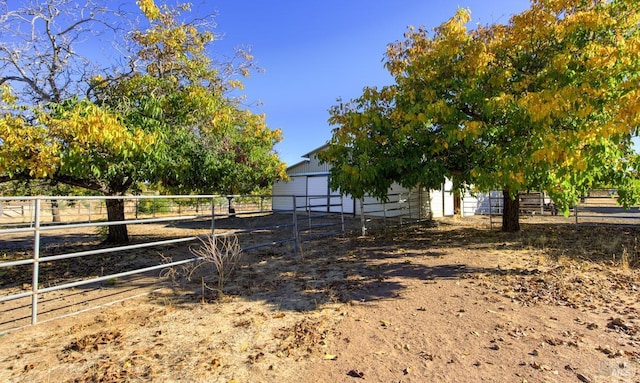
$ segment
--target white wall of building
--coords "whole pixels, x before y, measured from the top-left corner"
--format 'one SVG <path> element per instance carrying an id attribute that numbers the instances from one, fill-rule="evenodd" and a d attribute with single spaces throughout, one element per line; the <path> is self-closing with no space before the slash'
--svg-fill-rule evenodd
<path id="1" fill-rule="evenodd" d="M 434 218 L 449 216 L 453 216 L 455 212 L 454 209 L 454 196 L 452 192 L 453 183 L 447 179 L 443 184 L 439 190 L 430 190 L 431 208 L 432 214 Z"/>
<path id="2" fill-rule="evenodd" d="M 279 181 L 273 185 L 272 192 L 273 196 L 272 201 L 272 206 L 273 210 L 292 210 L 294 202 L 292 196 L 305 196 L 307 191 L 307 184 L 306 177 L 290 177 L 290 182 L 285 182 Z M 295 202 L 296 206 L 303 206 L 305 203 L 305 197 L 297 197 Z"/>
<path id="3" fill-rule="evenodd" d="M 298 210 L 325 211 L 351 213 L 360 214 L 360 201 L 354 201 L 350 196 L 338 197 L 326 197 L 330 195 L 340 195 L 339 191 L 333 192 L 328 187 L 330 164 L 321 164 L 317 157 L 317 153 L 325 149 L 326 145 L 304 155 L 305 160 L 293 165 L 286 170 L 290 178 L 290 182 L 277 182 L 273 187 L 273 210 L 291 210 L 293 206 L 293 195 L 297 196 L 295 205 Z M 391 217 L 409 214 L 413 218 L 424 218 L 430 215 L 437 217 L 454 214 L 454 207 L 453 196 L 450 192 L 453 183 L 446 181 L 441 190 L 429 191 L 418 188 L 408 189 L 394 183 L 389 190 L 389 200 L 386 204 L 372 197 L 365 197 L 364 202 L 365 215 L 383 216 Z"/>

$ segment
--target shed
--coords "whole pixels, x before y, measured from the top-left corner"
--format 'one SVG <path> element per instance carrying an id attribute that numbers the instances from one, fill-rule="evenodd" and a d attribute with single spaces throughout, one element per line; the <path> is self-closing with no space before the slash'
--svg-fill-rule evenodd
<path id="1" fill-rule="evenodd" d="M 360 203 L 348 195 L 340 197 L 340 191 L 330 191 L 329 182 L 331 165 L 327 163 L 321 164 L 317 157 L 318 153 L 326 149 L 329 144 L 325 144 L 303 155 L 303 160 L 287 168 L 287 173 L 290 179 L 289 183 L 280 181 L 274 184 L 272 192 L 274 196 L 272 204 L 274 210 L 293 210 L 294 200 L 296 209 L 309 211 L 342 212 L 352 214 L 360 214 L 361 210 Z M 389 202 L 384 203 L 372 197 L 366 197 L 363 201 L 363 207 L 366 215 L 393 217 L 407 214 L 413 218 L 452 216 L 458 211 L 465 216 L 477 214 L 478 200 L 467 193 L 461 198 L 455 198 L 452 192 L 452 182 L 447 179 L 439 190 L 429 190 L 419 187 L 406 189 L 398 184 L 394 184 L 390 187 L 388 195 Z"/>

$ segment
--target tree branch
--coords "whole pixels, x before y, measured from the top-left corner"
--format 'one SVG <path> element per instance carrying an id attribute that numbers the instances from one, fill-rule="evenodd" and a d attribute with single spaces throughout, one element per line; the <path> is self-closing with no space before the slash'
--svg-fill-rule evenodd
<path id="1" fill-rule="evenodd" d="M 70 186 L 75 186 L 92 190 L 100 192 L 104 194 L 109 194 L 110 191 L 103 185 L 97 182 L 84 179 L 77 179 L 77 178 L 65 175 L 54 175 L 54 180 L 66 184 Z"/>

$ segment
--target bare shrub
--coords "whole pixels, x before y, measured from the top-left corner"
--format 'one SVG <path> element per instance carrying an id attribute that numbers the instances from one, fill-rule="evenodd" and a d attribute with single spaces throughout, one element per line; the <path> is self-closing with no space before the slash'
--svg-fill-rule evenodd
<path id="1" fill-rule="evenodd" d="M 181 265 L 168 267 L 160 271 L 160 277 L 171 280 L 174 285 L 184 283 L 184 281 L 188 281 L 193 269 L 195 266 L 190 263 Z M 164 264 L 169 264 L 173 262 L 173 257 L 167 256 L 163 253 L 158 253 Z"/>
<path id="2" fill-rule="evenodd" d="M 212 235 L 208 235 L 200 239 L 202 245 L 197 249 L 189 249 L 192 253 L 201 259 L 201 262 L 191 270 L 191 276 L 201 265 L 214 265 L 218 278 L 218 289 L 221 291 L 226 280 L 231 274 L 238 264 L 240 260 L 242 252 L 237 236 L 234 235 L 219 237 Z"/>

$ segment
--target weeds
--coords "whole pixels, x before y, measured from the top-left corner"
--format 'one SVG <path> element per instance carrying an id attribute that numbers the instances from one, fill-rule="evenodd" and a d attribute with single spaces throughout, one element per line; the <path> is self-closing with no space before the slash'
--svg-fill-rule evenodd
<path id="1" fill-rule="evenodd" d="M 101 242 L 103 242 L 107 240 L 109 231 L 109 226 L 98 226 L 95 228 L 95 232 Z"/>
<path id="2" fill-rule="evenodd" d="M 620 259 L 620 267 L 624 270 L 628 270 L 631 268 L 640 266 L 640 259 L 638 251 L 639 251 L 638 246 L 638 238 L 635 236 L 633 245 L 631 250 L 628 249 L 627 246 L 623 246 L 622 253 Z"/>
<path id="3" fill-rule="evenodd" d="M 193 281 L 197 271 L 202 269 L 202 266 L 209 266 L 217 275 L 217 289 L 212 289 L 207 285 L 204 275 L 201 279 L 202 295 L 203 302 L 207 290 L 217 291 L 218 296 L 222 295 L 222 290 L 226 281 L 237 266 L 241 258 L 242 252 L 237 236 L 229 236 L 217 237 L 212 235 L 208 235 L 200 239 L 201 245 L 198 249 L 190 248 L 190 252 L 198 258 L 198 263 L 189 263 L 177 266 L 168 267 L 161 272 L 161 277 L 170 279 L 175 283 Z M 172 263 L 172 258 L 160 253 L 164 263 Z"/>
<path id="4" fill-rule="evenodd" d="M 190 248 L 191 253 L 200 258 L 202 262 L 195 266 L 191 271 L 190 276 L 202 265 L 214 265 L 218 278 L 218 288 L 221 292 L 225 282 L 239 263 L 242 252 L 237 236 L 231 236 L 217 237 L 213 235 L 207 235 L 204 239 L 200 238 L 201 246 L 197 249 Z"/>
<path id="5" fill-rule="evenodd" d="M 623 247 L 623 248 L 620 261 L 620 266 L 624 271 L 629 270 L 630 266 L 629 265 L 629 255 L 626 247 Z"/>

